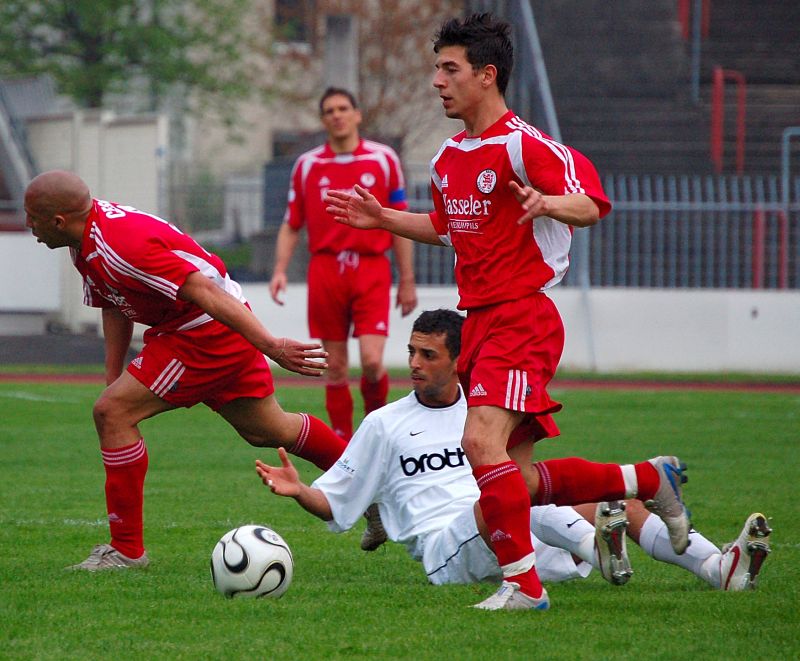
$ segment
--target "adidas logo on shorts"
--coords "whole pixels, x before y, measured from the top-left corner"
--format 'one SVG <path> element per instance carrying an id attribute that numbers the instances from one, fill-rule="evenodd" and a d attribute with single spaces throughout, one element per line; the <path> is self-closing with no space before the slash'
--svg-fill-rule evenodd
<path id="1" fill-rule="evenodd" d="M 470 397 L 487 396 L 487 393 L 483 387 L 479 382 L 477 385 L 473 387 L 469 394 Z"/>
<path id="2" fill-rule="evenodd" d="M 131 363 L 131 365 L 139 369 L 141 369 L 143 360 L 142 356 L 137 356 Z"/>

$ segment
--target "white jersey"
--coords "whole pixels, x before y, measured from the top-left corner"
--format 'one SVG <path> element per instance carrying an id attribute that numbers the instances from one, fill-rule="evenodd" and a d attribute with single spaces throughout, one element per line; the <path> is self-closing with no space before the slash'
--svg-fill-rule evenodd
<path id="1" fill-rule="evenodd" d="M 394 541 L 404 544 L 414 559 L 421 559 L 426 534 L 440 530 L 466 509 L 471 511 L 480 494 L 469 464 L 460 443 L 466 414 L 466 400 L 459 388 L 459 398 L 453 405 L 439 408 L 428 407 L 420 403 L 414 393 L 371 413 L 365 418 L 336 464 L 313 483 L 313 487 L 322 490 L 330 503 L 333 520 L 327 523 L 332 531 L 341 532 L 354 526 L 371 503 L 377 503 L 388 537 Z"/>

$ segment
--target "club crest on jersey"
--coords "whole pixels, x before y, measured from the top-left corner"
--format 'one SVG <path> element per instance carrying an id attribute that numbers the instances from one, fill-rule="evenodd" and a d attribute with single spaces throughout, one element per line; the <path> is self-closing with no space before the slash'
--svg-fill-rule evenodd
<path id="1" fill-rule="evenodd" d="M 485 169 L 478 175 L 476 184 L 479 191 L 485 194 L 491 193 L 495 188 L 497 181 L 497 174 L 491 169 Z"/>
<path id="2" fill-rule="evenodd" d="M 376 180 L 375 176 L 372 173 L 366 172 L 361 175 L 360 180 L 361 185 L 366 188 L 370 188 L 375 184 Z"/>

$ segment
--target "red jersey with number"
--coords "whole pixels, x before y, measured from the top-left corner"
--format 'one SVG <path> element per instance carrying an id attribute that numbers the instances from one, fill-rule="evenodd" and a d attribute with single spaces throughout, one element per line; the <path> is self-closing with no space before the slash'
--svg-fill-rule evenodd
<path id="1" fill-rule="evenodd" d="M 306 224 L 311 254 L 323 252 L 338 254 L 342 251 L 351 251 L 363 254 L 381 254 L 391 248 L 392 235 L 386 230 L 361 230 L 338 223 L 327 213 L 324 198 L 329 190 L 339 190 L 354 193 L 354 186 L 358 184 L 369 191 L 382 205 L 404 211 L 407 207 L 404 178 L 398 156 L 389 146 L 362 139 L 352 153 L 335 153 L 327 143 L 305 153 L 298 158 L 293 168 L 288 196 L 288 204 L 284 219 L 293 229 L 298 230 Z"/>
<path id="2" fill-rule="evenodd" d="M 163 219 L 140 211 L 132 207 L 94 199 L 79 250 L 71 249 L 72 259 L 84 282 L 84 303 L 92 307 L 117 308 L 129 319 L 154 328 L 149 332 L 165 333 L 194 328 L 210 321 L 211 317 L 196 305 L 178 298 L 178 291 L 189 274 L 198 271 L 243 302 L 240 286 L 228 276 L 222 260 L 204 249 L 190 237 Z"/>
<path id="3" fill-rule="evenodd" d="M 524 212 L 509 188 L 509 182 L 532 186 L 549 195 L 583 193 L 593 199 L 599 208 L 601 217 L 610 212 L 611 206 L 603 191 L 597 172 L 589 160 L 579 152 L 555 141 L 509 112 L 478 137 L 468 138 L 465 130 L 445 142 L 431 162 L 432 192 L 436 212 L 431 218 L 440 240 L 456 249 L 455 275 L 460 297 L 459 309 L 469 309 L 517 299 L 547 289 L 560 281 L 568 269 L 572 227 L 547 217 L 540 217 L 519 226 L 516 221 Z"/>

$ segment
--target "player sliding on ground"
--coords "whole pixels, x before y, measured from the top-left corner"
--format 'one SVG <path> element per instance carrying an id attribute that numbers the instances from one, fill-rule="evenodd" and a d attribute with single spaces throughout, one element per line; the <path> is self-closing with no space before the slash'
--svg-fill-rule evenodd
<path id="1" fill-rule="evenodd" d="M 434 584 L 463 583 L 502 579 L 502 572 L 490 548 L 491 540 L 476 502 L 480 493 L 458 442 L 468 408 L 456 374 L 462 318 L 452 310 L 424 311 L 415 322 L 408 346 L 413 393 L 367 416 L 338 462 L 310 486 L 303 484 L 283 449 L 280 468 L 257 462 L 257 473 L 275 494 L 293 497 L 307 510 L 327 523 L 330 530 L 338 532 L 354 527 L 366 506 L 376 501 L 390 539 L 404 544 L 413 558 L 422 562 L 429 581 Z M 570 507 L 542 506 L 530 508 L 528 527 L 537 556 L 537 569 L 542 580 L 555 582 L 586 576 L 593 566 L 611 583 L 621 586 L 632 576 L 625 545 L 626 515 L 619 503 L 602 503 Z M 645 510 L 638 501 L 628 501 L 631 529 L 643 549 L 654 558 L 684 567 L 718 589 L 739 590 L 754 586 L 761 564 L 769 551 L 769 532 L 764 515 L 752 515 L 730 551 L 723 553 L 695 530 L 691 534 L 692 544 L 684 555 L 674 553 L 664 521 Z"/>

